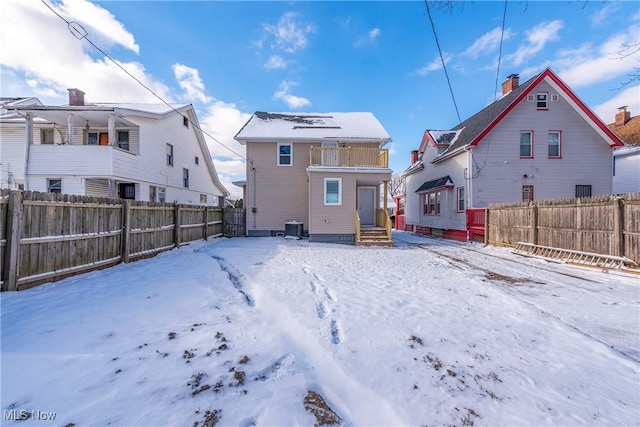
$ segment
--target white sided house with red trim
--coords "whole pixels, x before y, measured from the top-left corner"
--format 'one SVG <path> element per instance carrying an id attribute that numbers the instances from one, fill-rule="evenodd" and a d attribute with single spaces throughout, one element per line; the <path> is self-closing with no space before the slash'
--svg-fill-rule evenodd
<path id="1" fill-rule="evenodd" d="M 502 97 L 450 130 L 426 130 L 418 149 L 412 152 L 411 165 L 403 172 L 406 182 L 405 207 L 405 230 L 467 241 L 466 210 L 474 208 L 485 208 L 491 204 L 550 199 L 597 196 L 611 193 L 612 177 L 612 148 L 624 146 L 619 137 L 608 128 L 550 68 L 519 85 L 518 74 L 511 74 L 502 85 Z"/>

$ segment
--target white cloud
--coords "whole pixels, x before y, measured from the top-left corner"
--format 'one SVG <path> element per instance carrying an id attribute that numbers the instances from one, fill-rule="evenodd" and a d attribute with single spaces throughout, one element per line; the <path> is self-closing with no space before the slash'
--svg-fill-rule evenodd
<path id="1" fill-rule="evenodd" d="M 429 73 L 438 70 L 442 68 L 442 60 L 438 55 L 434 60 L 423 67 L 414 72 L 419 75 L 424 77 Z M 443 56 L 445 64 L 449 63 L 453 56 L 453 55 L 444 52 Z"/>
<path id="2" fill-rule="evenodd" d="M 598 26 L 608 19 L 611 15 L 613 13 L 619 9 L 619 5 L 615 2 L 606 2 L 604 6 L 597 11 L 591 15 L 591 23 L 594 28 Z"/>
<path id="3" fill-rule="evenodd" d="M 499 47 L 501 38 L 508 40 L 512 35 L 511 29 L 506 29 L 502 35 L 502 27 L 497 27 L 477 39 L 476 39 L 474 43 L 461 54 L 476 60 L 479 56 L 488 54 L 498 49 Z"/>
<path id="4" fill-rule="evenodd" d="M 640 114 L 640 85 L 637 85 L 617 93 L 617 95 L 605 102 L 594 107 L 593 110 L 605 123 L 610 123 L 614 122 L 615 115 L 619 106 L 628 106 L 633 116 Z"/>
<path id="5" fill-rule="evenodd" d="M 64 0 L 60 6 L 61 14 L 69 20 L 77 21 L 81 23 L 87 32 L 89 32 L 93 41 L 105 43 L 112 45 L 116 44 L 138 53 L 139 53 L 139 47 L 135 42 L 133 35 L 125 29 L 123 25 L 108 11 L 93 3 L 83 0 Z"/>
<path id="6" fill-rule="evenodd" d="M 367 32 L 367 34 L 360 37 L 354 42 L 354 47 L 361 47 L 367 45 L 373 44 L 376 40 L 381 34 L 381 30 L 378 28 L 374 28 Z"/>
<path id="7" fill-rule="evenodd" d="M 530 59 L 544 48 L 546 44 L 552 41 L 558 40 L 558 32 L 565 26 L 561 20 L 553 20 L 555 21 L 541 23 L 529 30 L 525 31 L 526 40 L 518 46 L 517 51 L 505 57 L 505 62 L 514 66 L 518 66 Z"/>
<path id="8" fill-rule="evenodd" d="M 237 108 L 235 104 L 227 103 L 220 101 L 214 101 L 208 108 L 204 115 L 200 120 L 201 128 L 217 140 L 237 153 L 244 157 L 246 153 L 245 146 L 243 146 L 233 139 L 236 134 L 247 121 L 250 117 L 250 114 L 244 113 Z M 213 157 L 238 158 L 233 153 L 205 134 L 205 139 L 209 149 Z"/>
<path id="9" fill-rule="evenodd" d="M 285 60 L 279 55 L 272 55 L 265 64 L 265 68 L 270 69 L 283 69 L 287 67 L 289 63 Z"/>
<path id="10" fill-rule="evenodd" d="M 293 95 L 290 92 L 292 87 L 298 85 L 298 83 L 291 81 L 283 81 L 280 85 L 279 89 L 274 95 L 275 98 L 283 101 L 287 104 L 289 108 L 298 109 L 306 106 L 311 104 L 309 100 L 305 98 Z"/>
<path id="11" fill-rule="evenodd" d="M 190 102 L 195 99 L 203 103 L 211 102 L 212 98 L 206 95 L 206 91 L 204 83 L 201 78 L 198 70 L 176 62 L 173 66 L 174 74 L 180 86 L 186 93 L 186 100 Z"/>
<path id="12" fill-rule="evenodd" d="M 640 26 L 634 25 L 627 29 L 611 36 L 600 45 L 595 45 L 588 43 L 583 44 L 577 47 L 558 50 L 553 58 L 526 69 L 521 74 L 534 74 L 540 72 L 543 68 L 550 67 L 555 71 L 572 87 L 583 87 L 601 82 L 618 80 L 622 83 L 627 80 L 627 74 L 632 73 L 640 58 L 640 51 L 630 51 L 631 55 L 626 56 L 618 54 L 622 48 L 637 42 L 634 38 L 634 34 L 640 33 Z M 615 83 L 612 87 L 617 87 L 619 83 Z"/>
<path id="13" fill-rule="evenodd" d="M 67 98 L 67 88 L 75 87 L 84 91 L 88 101 L 136 102 L 158 102 L 157 98 L 150 93 L 105 57 L 92 58 L 98 52 L 84 40 L 80 40 L 71 34 L 66 24 L 42 3 L 37 1 L 3 0 L 4 10 L 12 10 L 9 18 L 6 14 L 1 18 L 0 41 L 15 40 L 19 33 L 18 42 L 4 43 L 0 52 L 0 63 L 2 70 L 3 88 L 11 88 L 15 93 L 2 95 L 29 96 L 39 96 L 44 103 L 64 104 Z M 88 38 L 102 48 L 118 45 L 138 53 L 138 48 L 133 37 L 110 13 L 95 4 L 82 0 L 63 0 L 63 2 L 49 5 L 67 19 L 77 21 L 84 25 L 88 32 Z M 170 90 L 166 85 L 146 73 L 144 66 L 138 62 L 119 62 L 125 69 L 165 99 L 170 98 Z M 101 30 L 96 33 L 88 22 L 99 22 L 101 27 L 112 31 Z M 72 12 L 77 13 L 83 18 L 67 15 Z M 106 46 L 100 46 L 99 41 L 104 42 Z"/>
<path id="14" fill-rule="evenodd" d="M 298 19 L 299 15 L 294 12 L 287 12 L 282 15 L 277 24 L 273 25 L 267 24 L 262 25 L 267 34 L 271 35 L 273 39 L 271 48 L 282 50 L 288 53 L 293 53 L 306 47 L 308 43 L 308 35 L 315 32 L 314 26 L 303 22 Z"/>

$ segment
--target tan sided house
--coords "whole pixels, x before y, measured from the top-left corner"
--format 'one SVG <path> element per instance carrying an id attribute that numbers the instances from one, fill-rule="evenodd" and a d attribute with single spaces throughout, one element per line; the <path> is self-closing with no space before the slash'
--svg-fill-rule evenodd
<path id="1" fill-rule="evenodd" d="M 308 235 L 310 241 L 356 244 L 391 244 L 390 220 L 387 214 L 387 183 L 391 178 L 391 171 L 388 167 L 388 150 L 382 148 L 391 139 L 379 121 L 370 112 L 330 113 L 278 113 L 256 112 L 234 137 L 241 144 L 246 145 L 247 161 L 246 198 L 244 205 L 247 209 L 246 222 L 248 236 L 271 236 L 286 232 L 287 224 L 302 223 L 303 234 Z"/>

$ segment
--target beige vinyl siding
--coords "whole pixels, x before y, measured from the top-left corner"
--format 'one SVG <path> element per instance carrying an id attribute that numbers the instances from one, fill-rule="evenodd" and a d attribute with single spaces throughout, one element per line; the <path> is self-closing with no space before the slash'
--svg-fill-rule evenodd
<path id="1" fill-rule="evenodd" d="M 309 163 L 309 156 L 311 144 L 294 142 L 292 147 L 293 157 L 293 166 L 277 166 L 277 142 L 247 142 L 247 158 L 252 160 L 247 162 L 247 197 L 245 204 L 247 215 L 246 222 L 248 230 L 272 230 L 281 231 L 285 230 L 285 221 L 292 220 L 303 222 L 305 230 L 308 229 L 309 210 L 308 203 L 309 198 L 306 169 Z M 255 206 L 257 213 L 251 211 Z"/>
<path id="2" fill-rule="evenodd" d="M 330 172 L 309 170 L 309 202 L 311 206 L 311 212 L 309 228 L 309 234 L 355 234 L 355 215 L 357 203 L 357 186 L 376 186 L 375 200 L 377 209 L 380 198 L 380 184 L 391 179 L 391 173 L 385 173 Z M 340 178 L 342 182 L 342 205 L 324 205 L 324 178 Z"/>

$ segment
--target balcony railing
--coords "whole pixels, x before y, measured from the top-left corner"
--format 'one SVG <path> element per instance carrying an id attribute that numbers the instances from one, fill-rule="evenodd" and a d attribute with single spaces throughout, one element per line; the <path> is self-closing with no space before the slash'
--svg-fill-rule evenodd
<path id="1" fill-rule="evenodd" d="M 310 154 L 310 166 L 341 167 L 367 167 L 388 168 L 388 149 L 370 148 L 346 147 L 311 147 Z"/>

